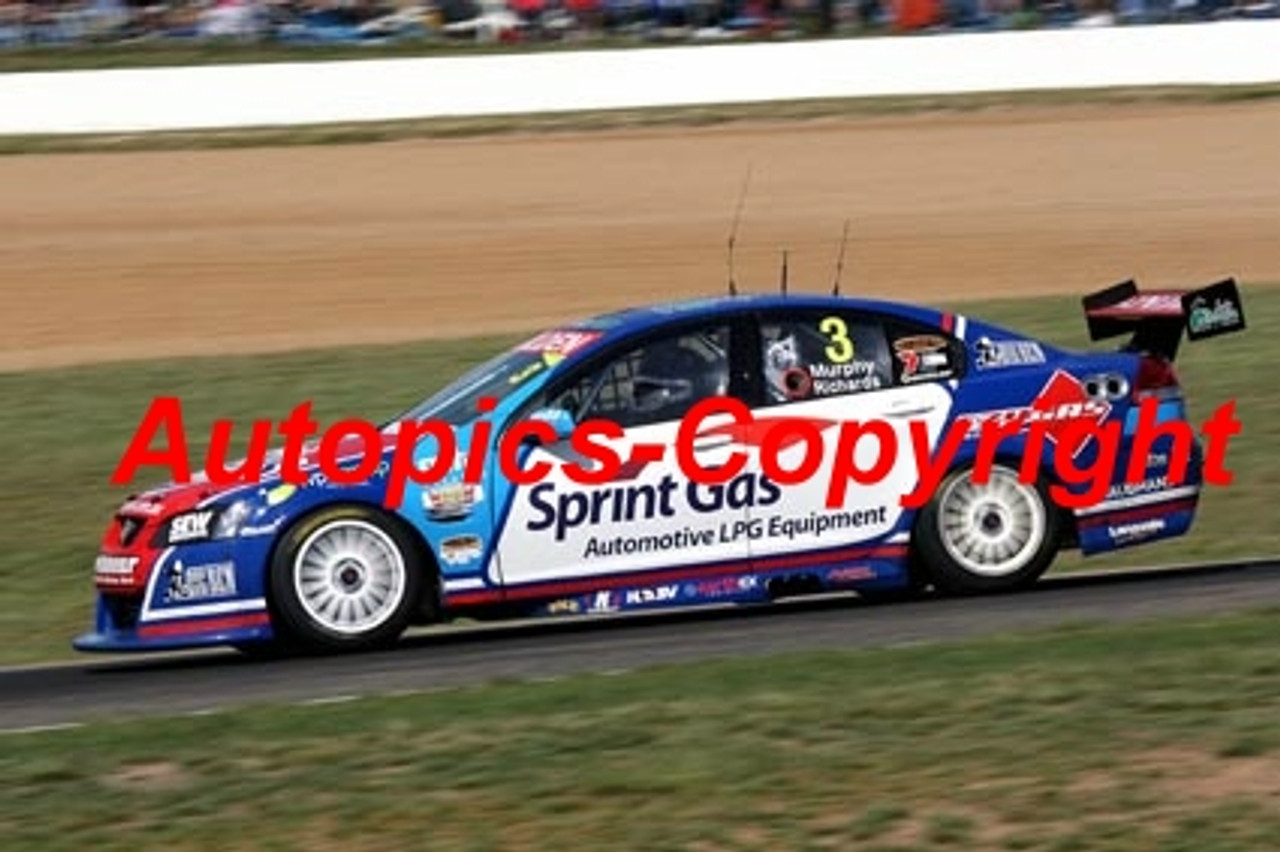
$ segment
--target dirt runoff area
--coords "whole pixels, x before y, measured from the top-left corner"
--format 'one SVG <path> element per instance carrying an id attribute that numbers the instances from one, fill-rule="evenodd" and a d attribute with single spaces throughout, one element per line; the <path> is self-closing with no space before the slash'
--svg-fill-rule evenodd
<path id="1" fill-rule="evenodd" d="M 920 301 L 1059 292 L 1079 294 L 1133 275 L 1149 286 L 1189 286 L 1232 274 L 1248 282 L 1280 281 L 1280 103 L 1238 104 L 1030 107 L 899 117 L 400 142 L 354 146 L 19 156 L 0 158 L 0 264 L 3 298 L 0 370 L 182 354 L 262 351 L 533 329 L 628 304 L 720 293 L 726 289 L 726 238 L 746 171 L 752 174 L 738 239 L 737 279 L 744 290 L 775 290 L 781 253 L 789 249 L 793 290 L 829 290 L 843 222 L 852 221 L 844 289 Z"/>

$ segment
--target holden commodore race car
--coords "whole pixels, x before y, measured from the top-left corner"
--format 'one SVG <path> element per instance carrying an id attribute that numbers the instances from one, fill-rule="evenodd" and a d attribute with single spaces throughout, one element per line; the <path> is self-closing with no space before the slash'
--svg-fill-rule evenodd
<path id="1" fill-rule="evenodd" d="M 1084 298 L 1091 338 L 1125 337 L 1118 352 L 1072 352 L 975 318 L 932 308 L 832 295 L 740 295 L 622 310 L 540 334 L 472 369 L 426 400 L 377 427 L 376 457 L 357 482 L 324 471 L 310 443 L 292 474 L 279 451 L 271 453 L 257 481 L 216 484 L 208 474 L 131 495 L 109 522 L 96 563 L 96 625 L 73 644 L 86 652 L 230 645 L 249 651 L 272 648 L 338 650 L 385 646 L 412 625 L 453 619 L 627 611 L 657 607 L 764 602 L 805 593 L 840 590 L 896 598 L 928 587 L 954 595 L 1006 591 L 1034 583 L 1064 547 L 1094 554 L 1185 534 L 1193 521 L 1206 465 L 1200 439 L 1167 432 L 1188 418 L 1174 363 L 1184 332 L 1192 341 L 1245 327 L 1235 281 L 1227 280 L 1200 290 L 1140 292 L 1130 281 Z M 606 425 L 615 464 L 575 432 L 589 424 Z M 1068 425 L 1084 421 L 1116 438 L 1075 440 L 1064 454 Z M 980 475 L 984 423 L 1003 429 Z M 875 424 L 873 439 L 844 441 L 850 424 Z M 540 423 L 533 440 L 503 441 L 522 423 Z M 1145 408 L 1166 431 L 1140 440 Z M 1093 482 L 1063 473 L 1063 455 L 1077 473 L 1095 464 Z M 449 429 L 418 433 L 427 421 Z M 336 448 L 339 466 L 357 462 Z"/>

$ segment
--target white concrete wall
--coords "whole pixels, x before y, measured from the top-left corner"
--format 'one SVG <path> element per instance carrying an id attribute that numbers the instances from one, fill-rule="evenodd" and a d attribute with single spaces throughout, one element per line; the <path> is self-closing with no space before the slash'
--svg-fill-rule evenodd
<path id="1" fill-rule="evenodd" d="M 0 74 L 0 134 L 52 134 L 301 125 L 321 123 L 829 98 L 1127 86 L 1255 84 L 1280 81 L 1280 20 L 1198 24 L 872 38 L 823 41 L 383 60 Z"/>

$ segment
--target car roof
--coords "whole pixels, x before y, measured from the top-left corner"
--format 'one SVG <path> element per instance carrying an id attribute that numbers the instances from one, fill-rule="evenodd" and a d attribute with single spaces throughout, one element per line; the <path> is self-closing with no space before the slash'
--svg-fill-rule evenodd
<path id="1" fill-rule="evenodd" d="M 941 310 L 882 300 L 826 295 L 804 294 L 744 294 L 677 301 L 630 308 L 599 315 L 575 324 L 576 328 L 597 330 L 620 335 L 642 331 L 682 319 L 695 319 L 700 316 L 712 317 L 735 313 L 784 309 L 862 311 L 891 314 L 929 324 L 940 324 L 944 315 Z"/>

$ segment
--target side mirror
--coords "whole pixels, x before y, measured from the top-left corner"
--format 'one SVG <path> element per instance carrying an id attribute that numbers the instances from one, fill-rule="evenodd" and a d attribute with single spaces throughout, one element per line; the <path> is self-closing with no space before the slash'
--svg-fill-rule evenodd
<path id="1" fill-rule="evenodd" d="M 530 415 L 529 420 L 538 420 L 548 423 L 553 429 L 557 441 L 569 440 L 576 425 L 573 415 L 568 411 L 562 408 L 543 408 L 535 411 Z M 526 442 L 537 443 L 537 437 L 529 435 Z"/>

